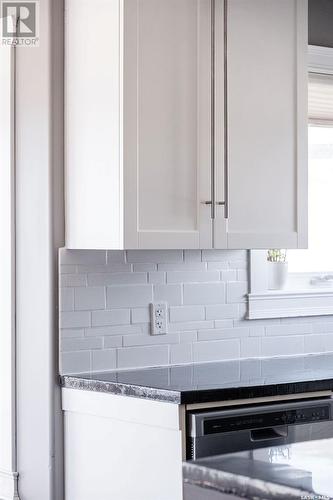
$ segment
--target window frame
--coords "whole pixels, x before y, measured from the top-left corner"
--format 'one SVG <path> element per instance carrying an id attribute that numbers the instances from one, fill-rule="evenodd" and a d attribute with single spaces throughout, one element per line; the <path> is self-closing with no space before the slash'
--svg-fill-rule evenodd
<path id="1" fill-rule="evenodd" d="M 248 295 L 248 304 L 247 319 L 253 319 L 276 318 L 288 317 L 329 315 L 333 315 L 333 287 L 328 289 L 321 287 L 309 286 L 302 289 L 268 290 L 268 279 L 266 262 L 267 250 L 250 250 L 250 292 Z M 313 72 L 333 75 L 333 48 L 315 46 L 309 45 L 309 59 L 308 68 L 309 72 Z M 292 275 L 307 275 L 310 273 L 289 273 Z M 310 276 L 320 275 L 324 273 L 314 273 Z"/>

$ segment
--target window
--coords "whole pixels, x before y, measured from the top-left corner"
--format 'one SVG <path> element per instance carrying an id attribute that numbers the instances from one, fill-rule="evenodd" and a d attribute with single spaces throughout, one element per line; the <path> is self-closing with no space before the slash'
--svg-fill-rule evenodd
<path id="1" fill-rule="evenodd" d="M 306 250 L 289 250 L 288 254 L 289 272 L 293 273 L 326 274 L 333 274 L 333 126 L 328 125 L 320 126 L 309 125 L 309 226 L 309 248 Z M 332 89 L 333 87 L 333 76 L 332 78 Z"/>
<path id="2" fill-rule="evenodd" d="M 308 130 L 309 148 L 309 247 L 305 250 L 288 250 L 287 257 L 289 268 L 287 284 L 283 290 L 268 290 L 266 251 L 251 251 L 251 292 L 249 296 L 249 318 L 258 318 L 312 315 L 333 314 L 333 49 L 310 47 L 309 88 L 309 126 Z"/>

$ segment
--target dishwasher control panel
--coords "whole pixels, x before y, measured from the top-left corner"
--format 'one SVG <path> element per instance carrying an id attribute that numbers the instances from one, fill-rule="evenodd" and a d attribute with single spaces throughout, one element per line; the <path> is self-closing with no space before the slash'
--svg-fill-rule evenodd
<path id="1" fill-rule="evenodd" d="M 207 418 L 203 423 L 204 431 L 204 435 L 218 433 L 232 432 L 238 430 L 253 429 L 267 427 L 271 427 L 294 424 L 302 424 L 326 420 L 330 420 L 330 405 L 317 406 L 279 411 L 248 414 L 242 416 L 240 415 L 231 417 L 213 418 Z"/>
<path id="2" fill-rule="evenodd" d="M 209 410 L 195 410 L 187 412 L 187 444 L 186 455 L 188 459 L 195 459 L 209 456 L 274 446 L 284 446 L 291 443 L 320 439 L 333 438 L 333 398 L 325 397 L 305 400 L 285 401 L 244 406 L 217 408 Z"/>

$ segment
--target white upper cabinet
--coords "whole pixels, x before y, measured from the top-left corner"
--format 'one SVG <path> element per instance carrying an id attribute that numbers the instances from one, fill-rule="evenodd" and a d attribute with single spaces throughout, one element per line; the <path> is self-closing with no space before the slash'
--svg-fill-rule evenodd
<path id="1" fill-rule="evenodd" d="M 228 173 L 228 248 L 295 248 L 307 245 L 307 84 L 307 6 L 305 0 L 229 0 L 227 16 L 227 113 L 228 161 L 226 166 Z"/>
<path id="2" fill-rule="evenodd" d="M 92 8 L 88 0 L 68 0 L 66 8 L 66 243 L 68 248 L 237 248 L 300 247 L 306 244 L 306 206 L 307 134 L 306 99 L 307 4 L 305 0 L 96 0 Z"/>

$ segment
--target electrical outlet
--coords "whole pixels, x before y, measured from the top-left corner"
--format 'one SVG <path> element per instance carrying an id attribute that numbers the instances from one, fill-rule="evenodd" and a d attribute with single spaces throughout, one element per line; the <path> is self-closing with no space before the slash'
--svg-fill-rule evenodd
<path id="1" fill-rule="evenodd" d="M 168 307 L 167 303 L 163 302 L 158 302 L 150 304 L 150 308 L 151 330 L 151 335 L 161 335 L 167 333 L 167 325 L 168 321 L 167 317 L 168 311 Z"/>

